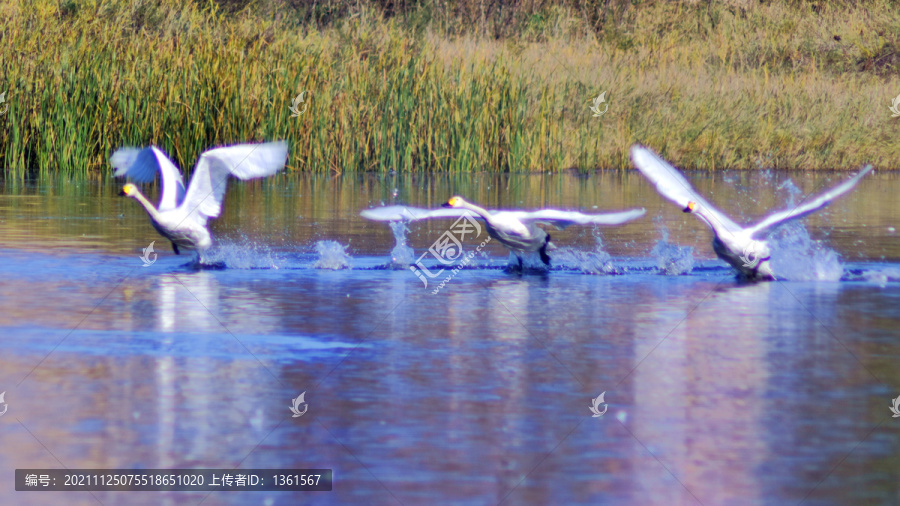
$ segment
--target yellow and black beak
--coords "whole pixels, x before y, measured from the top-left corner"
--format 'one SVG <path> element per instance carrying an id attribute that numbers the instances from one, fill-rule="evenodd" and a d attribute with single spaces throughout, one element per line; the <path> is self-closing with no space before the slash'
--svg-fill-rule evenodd
<path id="1" fill-rule="evenodd" d="M 691 201 L 687 205 L 683 210 L 684 213 L 689 213 L 693 212 L 696 207 L 696 203 Z"/>
<path id="2" fill-rule="evenodd" d="M 117 195 L 120 196 L 126 196 L 128 195 L 123 188 L 123 189 L 119 191 Z"/>
<path id="3" fill-rule="evenodd" d="M 446 208 L 450 208 L 453 207 L 450 203 L 449 201 L 442 204 L 442 207 Z"/>

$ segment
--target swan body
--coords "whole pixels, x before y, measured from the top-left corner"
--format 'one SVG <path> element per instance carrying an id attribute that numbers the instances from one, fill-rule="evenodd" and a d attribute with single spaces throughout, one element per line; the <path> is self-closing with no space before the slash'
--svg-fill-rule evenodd
<path id="1" fill-rule="evenodd" d="M 515 215 L 510 212 L 490 212 L 457 196 L 453 196 L 441 207 L 470 211 L 482 218 L 489 235 L 500 242 L 516 255 L 521 270 L 523 266 L 523 253 L 538 251 L 543 264 L 550 266 L 550 259 L 546 248 L 555 248 L 550 242 L 550 235 L 534 222 Z"/>
<path id="2" fill-rule="evenodd" d="M 473 214 L 482 219 L 490 236 L 504 245 L 518 258 L 520 270 L 523 266 L 523 253 L 538 251 L 544 264 L 549 266 L 550 260 L 547 250 L 554 248 L 549 233 L 536 225 L 541 224 L 553 226 L 559 229 L 563 229 L 572 224 L 589 224 L 616 225 L 638 218 L 645 213 L 645 209 L 635 209 L 627 211 L 599 214 L 585 214 L 577 212 L 548 209 L 533 211 L 490 211 L 469 202 L 458 196 L 454 196 L 439 209 L 428 210 L 401 206 L 391 206 L 365 210 L 360 213 L 365 218 L 378 221 L 411 221 L 435 218 L 455 218 Z"/>
<path id="3" fill-rule="evenodd" d="M 771 255 L 767 238 L 779 226 L 786 222 L 806 216 L 824 207 L 834 200 L 848 192 L 866 175 L 873 170 L 871 166 L 864 167 L 860 172 L 843 183 L 791 209 L 775 212 L 753 226 L 742 227 L 714 207 L 696 192 L 677 169 L 647 148 L 635 144 L 632 149 L 632 159 L 635 166 L 645 177 L 653 183 L 660 194 L 683 209 L 685 213 L 693 214 L 709 226 L 714 235 L 713 248 L 717 256 L 736 269 L 742 277 L 754 280 L 775 280 L 775 275 L 770 264 Z"/>
<path id="4" fill-rule="evenodd" d="M 229 174 L 244 180 L 272 175 L 283 168 L 287 158 L 287 145 L 283 142 L 259 144 L 246 144 L 217 148 L 202 153 L 196 164 L 190 184 L 186 191 L 180 171 L 159 148 L 152 146 L 143 149 L 131 148 L 121 148 L 112 155 L 111 163 L 116 169 L 115 175 L 120 177 L 127 176 L 138 182 L 148 182 L 153 180 L 158 171 L 161 175 L 163 191 L 157 208 L 139 190 L 134 184 L 126 183 L 118 195 L 134 198 L 144 207 L 150 217 L 151 223 L 158 233 L 170 241 L 176 254 L 180 254 L 181 249 L 194 251 L 199 258 L 213 244 L 207 225 L 208 219 L 219 216 Z"/>

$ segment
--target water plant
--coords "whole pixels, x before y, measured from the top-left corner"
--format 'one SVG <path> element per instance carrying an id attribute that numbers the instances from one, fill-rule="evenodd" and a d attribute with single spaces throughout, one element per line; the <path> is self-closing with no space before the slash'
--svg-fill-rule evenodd
<path id="1" fill-rule="evenodd" d="M 0 83 L 8 108 L 0 118 L 0 156 L 5 177 L 109 175 L 109 154 L 122 145 L 159 145 L 184 167 L 210 146 L 285 138 L 291 145 L 290 170 L 347 173 L 359 171 L 524 171 L 631 167 L 627 150 L 634 141 L 649 144 L 680 166 L 705 169 L 765 167 L 807 169 L 855 168 L 865 163 L 894 167 L 900 143 L 889 107 L 899 91 L 900 11 L 889 1 L 828 3 L 785 0 L 766 2 L 538 2 L 480 14 L 472 2 L 366 2 L 332 3 L 329 11 L 307 2 L 199 3 L 181 0 L 91 1 L 11 0 L 0 7 Z M 591 112 L 592 101 L 604 90 L 608 110 L 599 118 Z M 295 116 L 291 109 L 303 91 L 304 113 Z"/>

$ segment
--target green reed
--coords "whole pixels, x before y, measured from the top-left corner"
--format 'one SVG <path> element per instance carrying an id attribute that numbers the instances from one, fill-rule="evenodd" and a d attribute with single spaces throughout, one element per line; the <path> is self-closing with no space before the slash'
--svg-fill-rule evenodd
<path id="1" fill-rule="evenodd" d="M 521 35 L 496 40 L 477 27 L 468 32 L 442 18 L 423 28 L 412 24 L 413 15 L 386 20 L 372 6 L 323 27 L 291 19 L 291 10 L 253 9 L 224 14 L 213 7 L 175 0 L 129 2 L 89 0 L 77 4 L 44 0 L 19 0 L 0 7 L 0 91 L 7 90 L 8 111 L 0 119 L 0 154 L 6 176 L 109 174 L 109 154 L 122 145 L 160 145 L 181 167 L 189 168 L 201 151 L 216 145 L 286 138 L 291 147 L 289 169 L 322 172 L 391 171 L 517 171 L 630 167 L 627 148 L 635 142 L 647 143 L 683 166 L 699 168 L 849 168 L 868 162 L 893 167 L 900 149 L 899 118 L 892 118 L 887 107 L 900 88 L 896 66 L 900 15 L 888 1 L 828 8 L 790 0 L 745 8 L 742 2 L 646 2 L 616 15 L 617 23 L 600 30 L 582 20 L 578 10 L 543 5 L 541 17 L 528 16 Z M 606 90 L 610 110 L 597 119 L 589 109 L 591 98 Z M 289 106 L 305 90 L 304 114 L 293 118 Z"/>

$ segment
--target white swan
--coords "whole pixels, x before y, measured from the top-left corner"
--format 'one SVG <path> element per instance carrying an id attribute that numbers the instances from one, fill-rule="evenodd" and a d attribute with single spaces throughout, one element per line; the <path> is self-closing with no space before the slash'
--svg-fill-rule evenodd
<path id="1" fill-rule="evenodd" d="M 850 191 L 873 168 L 867 165 L 855 176 L 826 192 L 791 209 L 774 213 L 756 224 L 748 227 L 741 227 L 711 205 L 696 192 L 678 170 L 647 148 L 635 144 L 632 148 L 632 160 L 637 169 L 654 184 L 661 195 L 683 208 L 683 212 L 695 214 L 712 229 L 714 235 L 713 248 L 717 256 L 738 270 L 740 275 L 749 279 L 774 280 L 775 275 L 770 266 L 770 251 L 766 239 L 780 224 L 803 217 L 825 206 L 840 196 Z"/>
<path id="2" fill-rule="evenodd" d="M 212 149 L 202 153 L 196 164 L 190 184 L 186 192 L 180 171 L 159 148 L 152 146 L 145 148 L 120 148 L 111 157 L 111 163 L 116 169 L 115 176 L 127 176 L 138 182 L 151 182 L 160 171 L 162 182 L 162 193 L 158 208 L 154 207 L 138 190 L 134 184 L 129 183 L 124 185 L 119 195 L 134 198 L 143 205 L 150 217 L 152 225 L 163 236 L 170 240 L 176 254 L 180 254 L 180 249 L 191 250 L 197 254 L 198 260 L 202 260 L 202 253 L 211 246 L 212 242 L 206 221 L 220 214 L 228 176 L 232 175 L 243 180 L 272 175 L 284 167 L 287 159 L 287 146 L 285 141 L 259 144 L 244 144 Z"/>
<path id="3" fill-rule="evenodd" d="M 434 218 L 455 218 L 474 213 L 484 221 L 489 235 L 503 244 L 518 258 L 519 268 L 523 267 L 522 253 L 537 251 L 545 265 L 551 264 L 546 248 L 553 248 L 549 234 L 536 224 L 550 225 L 560 229 L 575 224 L 617 225 L 637 218 L 646 213 L 643 208 L 619 212 L 589 215 L 577 212 L 548 209 L 533 211 L 489 211 L 466 201 L 461 197 L 455 196 L 442 206 L 446 208 L 430 210 L 399 206 L 390 206 L 365 210 L 360 213 L 365 218 L 378 221 L 411 221 Z"/>

